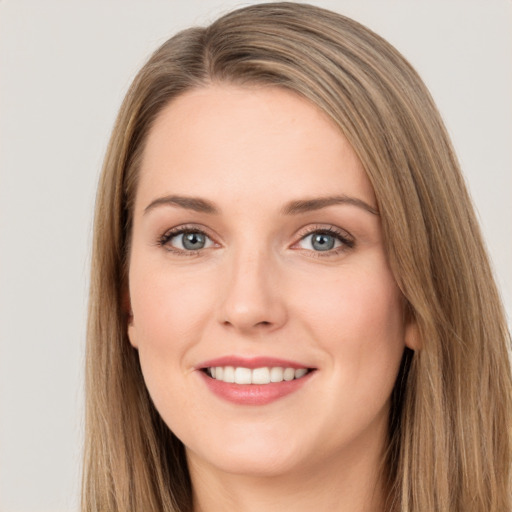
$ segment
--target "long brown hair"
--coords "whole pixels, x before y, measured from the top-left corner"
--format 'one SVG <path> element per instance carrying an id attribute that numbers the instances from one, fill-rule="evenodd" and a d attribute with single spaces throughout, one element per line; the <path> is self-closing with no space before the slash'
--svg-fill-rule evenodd
<path id="1" fill-rule="evenodd" d="M 82 512 L 189 511 L 192 507 L 192 492 L 182 444 L 160 419 L 145 388 L 136 352 L 127 340 L 126 287 L 132 216 L 140 159 L 149 130 L 164 106 L 184 91 L 216 82 L 277 86 L 297 92 L 328 114 L 352 144 L 372 183 L 378 203 L 390 266 L 418 328 L 421 350 L 406 352 L 393 394 L 386 467 L 389 484 L 388 511 L 504 512 L 510 510 L 511 443 L 510 430 L 511 406 L 510 337 L 476 218 L 446 130 L 426 87 L 407 61 L 387 42 L 363 26 L 340 15 L 312 6 L 294 3 L 257 4 L 227 14 L 208 27 L 184 30 L 161 46 L 137 75 L 122 105 L 110 141 L 99 186 L 96 207 L 88 333 L 86 385 L 86 430 Z"/>

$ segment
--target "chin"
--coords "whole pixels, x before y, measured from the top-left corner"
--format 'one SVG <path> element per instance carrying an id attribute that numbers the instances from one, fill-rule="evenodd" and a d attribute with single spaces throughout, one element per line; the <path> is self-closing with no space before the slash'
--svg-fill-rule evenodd
<path id="1" fill-rule="evenodd" d="M 292 442 L 282 439 L 270 441 L 266 439 L 257 441 L 254 437 L 246 438 L 237 443 L 229 443 L 223 446 L 214 447 L 210 445 L 209 449 L 200 452 L 186 449 L 189 463 L 193 465 L 196 461 L 207 461 L 212 468 L 225 473 L 249 477 L 267 478 L 280 476 L 294 472 L 295 468 L 304 466 L 300 459 L 301 450 Z"/>

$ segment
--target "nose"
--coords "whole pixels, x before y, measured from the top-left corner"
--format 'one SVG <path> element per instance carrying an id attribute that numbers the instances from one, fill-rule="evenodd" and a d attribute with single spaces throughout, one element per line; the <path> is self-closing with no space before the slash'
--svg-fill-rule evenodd
<path id="1" fill-rule="evenodd" d="M 273 260 L 272 256 L 263 252 L 255 252 L 246 251 L 235 255 L 227 263 L 227 270 L 224 281 L 224 287 L 221 296 L 219 312 L 219 321 L 226 327 L 245 334 L 253 334 L 276 331 L 287 322 L 287 311 L 285 297 L 285 291 L 282 287 L 282 276 L 279 270 L 277 262 Z"/>

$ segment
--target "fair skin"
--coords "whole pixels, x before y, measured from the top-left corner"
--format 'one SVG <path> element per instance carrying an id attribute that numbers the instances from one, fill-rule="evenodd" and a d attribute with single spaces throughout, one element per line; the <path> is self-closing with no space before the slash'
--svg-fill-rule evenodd
<path id="1" fill-rule="evenodd" d="M 413 346 L 412 327 L 404 323 L 403 300 L 390 271 L 383 246 L 382 232 L 373 189 L 354 151 L 331 120 L 308 101 L 278 88 L 241 87 L 217 84 L 190 91 L 172 101 L 160 114 L 149 135 L 142 162 L 135 204 L 129 271 L 130 317 L 128 331 L 130 342 L 138 351 L 146 385 L 163 420 L 185 445 L 194 492 L 195 511 L 296 511 L 327 510 L 365 512 L 382 510 L 384 496 L 382 471 L 391 393 L 405 345 Z M 308 372 L 295 380 L 262 384 L 238 384 L 212 378 L 208 363 L 216 359 L 214 366 L 244 366 L 250 367 L 289 365 Z"/>

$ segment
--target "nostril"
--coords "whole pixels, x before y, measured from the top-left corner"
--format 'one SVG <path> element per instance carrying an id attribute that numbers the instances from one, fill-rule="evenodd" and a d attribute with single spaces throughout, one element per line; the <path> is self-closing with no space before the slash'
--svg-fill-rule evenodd
<path id="1" fill-rule="evenodd" d="M 256 327 L 269 327 L 273 325 L 274 324 L 270 321 L 261 321 L 253 324 L 255 328 Z M 222 323 L 227 326 L 234 325 L 233 322 L 232 322 L 228 320 L 224 320 Z"/>

